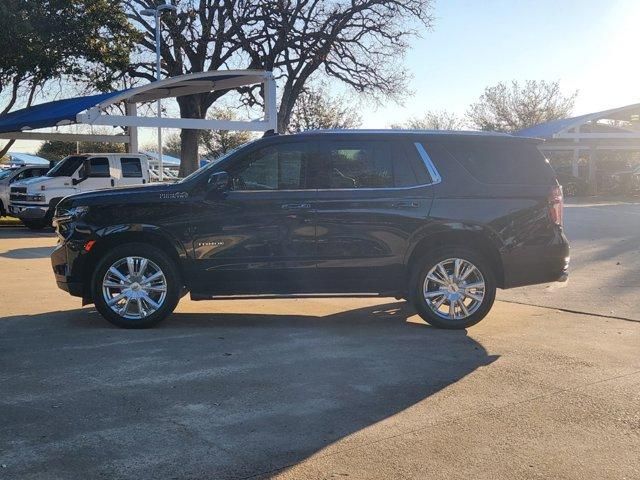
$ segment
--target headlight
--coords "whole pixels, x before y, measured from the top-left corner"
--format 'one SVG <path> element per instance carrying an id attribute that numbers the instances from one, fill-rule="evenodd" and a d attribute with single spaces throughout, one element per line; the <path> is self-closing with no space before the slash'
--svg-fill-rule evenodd
<path id="1" fill-rule="evenodd" d="M 88 206 L 77 206 L 71 208 L 67 210 L 63 210 L 57 209 L 56 212 L 56 217 L 55 217 L 58 222 L 63 222 L 79 218 L 83 216 L 88 212 L 89 208 Z"/>
<path id="2" fill-rule="evenodd" d="M 78 218 L 85 215 L 88 212 L 89 208 L 88 206 L 76 206 L 67 211 L 66 214 L 75 218 Z"/>
<path id="3" fill-rule="evenodd" d="M 39 202 L 44 202 L 45 200 L 45 196 L 41 194 L 31 194 L 33 195 L 27 194 L 25 199 L 26 201 Z"/>

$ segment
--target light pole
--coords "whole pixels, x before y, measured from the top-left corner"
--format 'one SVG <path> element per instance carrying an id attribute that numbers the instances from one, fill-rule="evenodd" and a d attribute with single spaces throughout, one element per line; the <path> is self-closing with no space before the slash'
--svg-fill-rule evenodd
<path id="1" fill-rule="evenodd" d="M 155 20 L 155 32 L 156 54 L 156 76 L 157 82 L 161 80 L 161 50 L 160 17 L 164 10 L 177 11 L 177 7 L 170 4 L 162 4 L 153 9 L 143 9 L 140 13 L 145 16 L 153 16 Z M 159 181 L 163 181 L 162 139 L 162 129 L 159 125 L 158 130 L 158 155 Z M 159 120 L 161 117 L 161 100 L 157 99 L 157 116 Z"/>

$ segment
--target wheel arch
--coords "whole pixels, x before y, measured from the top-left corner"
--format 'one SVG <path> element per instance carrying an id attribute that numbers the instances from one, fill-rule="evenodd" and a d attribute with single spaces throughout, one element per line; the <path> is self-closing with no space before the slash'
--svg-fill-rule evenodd
<path id="1" fill-rule="evenodd" d="M 83 271 L 83 296 L 85 300 L 91 300 L 91 278 L 98 263 L 105 253 L 116 246 L 129 243 L 150 244 L 164 252 L 174 263 L 182 281 L 184 284 L 186 277 L 183 266 L 187 254 L 182 244 L 158 227 L 150 225 L 121 225 L 116 227 L 110 227 L 105 231 L 99 231 L 94 245 L 89 252 L 85 261 Z"/>
<path id="2" fill-rule="evenodd" d="M 406 282 L 410 280 L 413 270 L 419 263 L 420 258 L 424 256 L 429 252 L 439 248 L 457 246 L 466 248 L 477 252 L 487 259 L 493 271 L 497 286 L 500 288 L 504 288 L 504 268 L 497 240 L 492 235 L 481 228 L 478 227 L 474 228 L 444 228 L 426 235 L 415 242 L 413 247 L 407 254 L 405 258 L 405 264 L 407 268 L 407 273 Z"/>

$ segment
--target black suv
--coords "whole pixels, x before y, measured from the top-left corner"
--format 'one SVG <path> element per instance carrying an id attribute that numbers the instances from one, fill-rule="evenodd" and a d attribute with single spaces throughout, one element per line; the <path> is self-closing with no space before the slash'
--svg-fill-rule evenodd
<path id="1" fill-rule="evenodd" d="M 443 328 L 464 328 L 479 322 L 491 309 L 497 289 L 566 279 L 570 249 L 562 229 L 562 193 L 552 169 L 537 150 L 536 140 L 499 134 L 356 130 L 352 131 L 322 131 L 283 136 L 273 135 L 251 142 L 175 184 L 152 185 L 92 192 L 66 197 L 57 207 L 55 221 L 60 242 L 51 259 L 59 287 L 95 306 L 106 319 L 120 327 L 150 327 L 168 316 L 187 291 L 193 300 L 293 296 L 389 296 L 409 299 L 426 322 Z"/>

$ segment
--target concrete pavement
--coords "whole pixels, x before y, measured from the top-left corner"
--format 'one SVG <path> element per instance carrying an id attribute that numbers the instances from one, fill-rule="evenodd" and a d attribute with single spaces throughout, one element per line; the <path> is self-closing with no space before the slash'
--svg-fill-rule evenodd
<path id="1" fill-rule="evenodd" d="M 23 230 L 0 230 L 0 272 L 2 276 L 0 340 L 0 479 L 171 478 L 207 479 L 250 478 L 324 479 L 335 478 L 444 478 L 515 479 L 544 478 L 640 479 L 640 323 L 568 313 L 553 309 L 499 302 L 485 320 L 467 332 L 438 331 L 427 326 L 404 303 L 393 300 L 348 299 L 192 302 L 183 299 L 174 316 L 155 330 L 129 331 L 112 328 L 90 307 L 80 308 L 79 302 L 55 288 L 47 257 L 55 239 Z"/>

